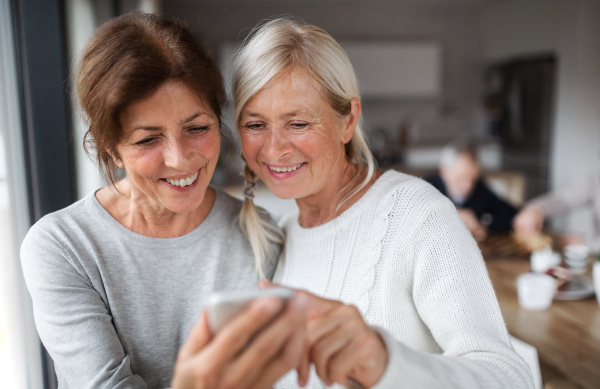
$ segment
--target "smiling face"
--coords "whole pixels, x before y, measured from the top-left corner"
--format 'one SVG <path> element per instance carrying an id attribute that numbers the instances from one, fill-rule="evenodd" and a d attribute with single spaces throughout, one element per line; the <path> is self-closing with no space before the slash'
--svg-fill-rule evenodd
<path id="1" fill-rule="evenodd" d="M 117 165 L 125 169 L 131 190 L 132 199 L 136 200 L 136 204 L 151 209 L 155 212 L 168 211 L 175 213 L 185 213 L 197 210 L 203 200 L 218 159 L 220 146 L 219 122 L 214 112 L 205 105 L 197 95 L 183 83 L 176 81 L 168 81 L 148 98 L 130 105 L 120 113 L 119 119 L 125 137 L 117 146 L 118 158 L 114 158 Z"/>
<path id="2" fill-rule="evenodd" d="M 357 99 L 353 104 L 353 112 L 341 119 L 317 89 L 313 80 L 300 71 L 287 71 L 272 81 L 252 97 L 242 109 L 238 125 L 240 132 L 244 154 L 249 166 L 266 184 L 277 197 L 300 199 L 324 193 L 339 181 L 339 176 L 348 165 L 344 145 L 350 141 L 352 137 L 360 111 L 360 105 Z"/>

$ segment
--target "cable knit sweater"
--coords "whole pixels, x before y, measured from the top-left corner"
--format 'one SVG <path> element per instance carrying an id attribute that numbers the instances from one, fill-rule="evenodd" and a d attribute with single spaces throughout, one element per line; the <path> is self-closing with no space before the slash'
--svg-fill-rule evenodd
<path id="1" fill-rule="evenodd" d="M 320 296 L 356 305 L 366 321 L 380 332 L 389 352 L 388 367 L 375 388 L 533 388 L 528 366 L 512 349 L 496 298 L 478 247 L 459 217 L 452 203 L 424 181 L 395 171 L 388 171 L 382 175 L 362 197 L 340 216 L 322 225 L 312 228 L 301 228 L 297 209 L 284 217 L 281 224 L 287 235 L 286 247 L 275 273 L 275 281 L 291 287 L 304 289 Z M 276 388 L 297 388 L 296 373 L 292 372 L 279 381 Z M 312 369 L 309 388 L 325 387 Z"/>

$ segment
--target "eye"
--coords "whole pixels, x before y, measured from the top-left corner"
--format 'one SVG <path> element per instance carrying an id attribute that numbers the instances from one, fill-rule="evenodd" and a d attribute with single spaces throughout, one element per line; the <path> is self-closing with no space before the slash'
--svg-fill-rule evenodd
<path id="1" fill-rule="evenodd" d="M 188 128 L 189 129 L 187 130 L 193 133 L 203 133 L 209 130 L 210 127 L 208 126 L 195 126 Z"/>
<path id="2" fill-rule="evenodd" d="M 145 146 L 149 146 L 155 143 L 159 139 L 155 137 L 149 137 L 144 139 L 143 139 L 135 143 L 136 145 Z"/>
<path id="3" fill-rule="evenodd" d="M 246 129 L 250 131 L 256 131 L 261 130 L 266 128 L 266 126 L 262 123 L 250 123 L 243 126 Z"/>
<path id="4" fill-rule="evenodd" d="M 289 124 L 292 129 L 299 130 L 305 129 L 309 124 L 310 123 L 304 122 L 293 122 Z"/>

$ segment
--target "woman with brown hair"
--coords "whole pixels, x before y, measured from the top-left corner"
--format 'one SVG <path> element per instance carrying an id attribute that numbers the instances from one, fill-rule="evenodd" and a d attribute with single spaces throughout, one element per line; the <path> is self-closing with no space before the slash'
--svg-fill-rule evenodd
<path id="1" fill-rule="evenodd" d="M 127 388 L 268 387 L 297 363 L 304 339 L 305 313 L 302 297 L 294 299 L 285 310 L 278 299 L 260 299 L 217 334 L 210 334 L 204 309 L 208 295 L 215 290 L 257 288 L 258 278 L 252 253 L 259 253 L 264 276 L 271 278 L 280 248 L 276 229 L 266 220 L 270 232 L 262 244 L 251 246 L 237 223 L 241 203 L 209 185 L 219 154 L 221 130 L 221 106 L 226 101 L 220 73 L 204 49 L 183 25 L 158 16 L 134 13 L 115 18 L 99 28 L 82 54 L 76 81 L 79 102 L 90 126 L 86 136 L 88 150 L 93 150 L 109 185 L 66 208 L 43 218 L 31 228 L 21 247 L 22 267 L 32 299 L 38 332 L 55 363 L 60 388 L 114 387 Z M 126 177 L 117 181 L 117 168 L 123 168 Z"/>

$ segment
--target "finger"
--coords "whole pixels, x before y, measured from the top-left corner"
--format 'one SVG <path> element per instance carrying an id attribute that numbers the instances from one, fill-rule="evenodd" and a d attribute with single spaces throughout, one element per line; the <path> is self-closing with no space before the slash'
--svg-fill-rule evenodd
<path id="1" fill-rule="evenodd" d="M 304 333 L 306 326 L 306 310 L 305 306 L 299 307 L 295 296 L 290 302 L 281 315 L 259 333 L 255 337 L 252 341 L 242 353 L 227 369 L 227 385 L 224 387 L 239 387 L 242 382 L 252 382 L 254 378 L 251 373 L 260 371 L 288 344 L 291 337 L 297 332 Z"/>
<path id="2" fill-rule="evenodd" d="M 365 333 L 362 336 L 354 337 L 352 342 L 343 350 L 332 357 L 329 363 L 329 374 L 334 382 L 346 382 L 350 378 L 360 383 L 366 387 L 370 387 L 376 384 L 384 373 L 387 366 L 388 355 L 384 344 L 378 334 L 374 333 L 369 334 Z"/>
<path id="3" fill-rule="evenodd" d="M 342 304 L 340 301 L 330 300 L 316 296 L 310 293 L 305 291 L 297 290 L 296 293 L 304 293 L 307 297 L 307 305 L 308 319 L 311 320 L 326 315 L 335 309 L 341 306 Z"/>
<path id="4" fill-rule="evenodd" d="M 207 311 L 203 311 L 199 319 L 192 329 L 185 344 L 182 346 L 179 352 L 179 357 L 182 361 L 186 361 L 196 354 L 208 344 L 212 336 L 208 323 L 208 318 Z"/>
<path id="5" fill-rule="evenodd" d="M 315 366 L 316 372 L 327 385 L 331 385 L 333 380 L 330 374 L 329 367 L 330 360 L 350 344 L 352 340 L 351 334 L 349 334 L 345 331 L 340 329 L 331 333 L 320 339 L 318 341 L 313 347 L 310 352 L 311 358 Z"/>
<path id="6" fill-rule="evenodd" d="M 224 327 L 217 333 L 213 340 L 207 347 L 207 352 L 210 352 L 212 356 L 212 363 L 217 366 L 225 365 L 229 361 L 243 349 L 257 331 L 263 327 L 277 316 L 283 307 L 283 303 L 281 299 L 274 297 L 264 297 L 252 302 L 248 308 L 236 316 Z"/>
<path id="7" fill-rule="evenodd" d="M 309 321 L 307 329 L 307 338 L 311 348 L 315 342 L 317 342 L 319 338 L 323 337 L 336 330 L 348 321 L 353 320 L 353 306 L 340 305 L 335 308 L 322 317 L 318 317 Z M 309 316 L 310 314 L 310 307 L 309 309 Z"/>
<path id="8" fill-rule="evenodd" d="M 308 341 L 305 336 L 303 346 L 303 350 L 300 362 L 298 368 L 297 366 L 298 382 L 299 386 L 304 387 L 308 382 L 310 370 L 310 354 L 309 356 L 310 346 Z"/>
<path id="9" fill-rule="evenodd" d="M 295 366 L 298 364 L 301 354 L 304 350 L 304 342 L 305 330 L 300 328 L 297 332 L 296 330 L 287 344 L 282 350 L 264 369 L 261 373 L 259 378 L 250 386 L 251 389 L 266 388 L 271 388 L 278 380 Z"/>

